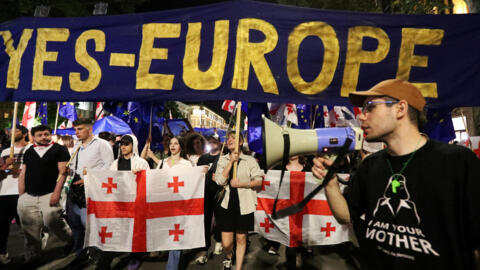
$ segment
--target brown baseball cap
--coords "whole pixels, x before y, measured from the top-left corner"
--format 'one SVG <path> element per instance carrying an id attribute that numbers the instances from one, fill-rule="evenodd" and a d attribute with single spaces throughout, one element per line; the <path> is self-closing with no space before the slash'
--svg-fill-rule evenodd
<path id="1" fill-rule="evenodd" d="M 422 112 L 426 103 L 425 99 L 418 88 L 412 84 L 410 82 L 398 79 L 388 79 L 390 80 L 385 80 L 377 84 L 370 89 L 366 91 L 356 91 L 349 94 L 349 98 L 352 104 L 360 107 L 364 105 L 364 102 L 367 97 L 376 96 L 386 96 L 394 98 L 400 100 L 405 100 L 409 105 L 418 110 Z"/>

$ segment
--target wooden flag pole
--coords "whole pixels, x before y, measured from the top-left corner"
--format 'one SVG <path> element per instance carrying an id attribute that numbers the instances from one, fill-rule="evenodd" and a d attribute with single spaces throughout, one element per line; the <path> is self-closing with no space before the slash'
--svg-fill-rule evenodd
<path id="1" fill-rule="evenodd" d="M 60 104 L 61 103 L 57 102 L 57 108 L 55 121 L 54 130 L 54 134 L 56 134 L 58 123 L 59 110 Z"/>
<path id="2" fill-rule="evenodd" d="M 239 152 L 239 137 L 240 133 L 241 109 L 241 101 L 238 101 L 237 104 L 236 124 L 235 133 L 235 152 Z M 237 178 L 238 161 L 234 163 L 233 172 L 233 178 Z"/>
<path id="3" fill-rule="evenodd" d="M 235 113 L 237 109 L 237 107 L 235 107 L 233 112 L 231 113 L 227 127 L 227 135 L 231 129 L 231 127 L 230 127 Z M 220 153 L 222 155 L 226 144 L 227 138 L 226 136 L 225 139 L 223 143 L 222 142 L 222 147 Z M 221 141 L 221 139 L 219 136 L 219 141 Z"/>
<path id="4" fill-rule="evenodd" d="M 151 103 L 150 106 L 150 115 L 149 130 L 148 137 L 151 143 L 152 137 L 152 128 L 153 118 L 152 120 L 153 114 L 153 103 Z"/>
<path id="5" fill-rule="evenodd" d="M 10 153 L 9 157 L 12 158 L 14 157 L 14 148 L 15 138 L 16 126 L 17 118 L 18 106 L 18 102 L 14 102 L 13 119 L 12 121 L 11 136 Z"/>
<path id="6" fill-rule="evenodd" d="M 312 118 L 310 119 L 312 120 L 311 123 L 311 128 L 312 130 L 315 126 L 315 122 L 318 108 L 318 105 L 315 105 L 314 113 Z"/>
<path id="7" fill-rule="evenodd" d="M 80 147 L 79 145 L 77 148 L 71 156 L 69 160 L 66 165 L 67 170 L 70 165 L 72 161 L 77 155 L 79 151 Z M 59 174 L 57 179 L 56 182 L 59 182 L 62 176 L 62 174 Z"/>

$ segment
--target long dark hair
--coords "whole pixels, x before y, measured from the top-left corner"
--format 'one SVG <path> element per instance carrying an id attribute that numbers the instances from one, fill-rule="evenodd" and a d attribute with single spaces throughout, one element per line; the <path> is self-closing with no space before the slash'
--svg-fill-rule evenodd
<path id="1" fill-rule="evenodd" d="M 179 136 L 175 136 L 170 139 L 170 143 L 169 144 L 171 143 L 173 139 L 177 139 L 177 140 L 179 143 L 181 149 L 180 152 L 180 157 L 184 159 L 188 160 L 187 156 L 185 152 L 185 143 L 183 138 Z M 169 156 L 173 155 L 172 154 L 169 148 L 168 155 Z"/>
<path id="2" fill-rule="evenodd" d="M 196 139 L 200 139 L 202 146 L 203 151 L 205 149 L 206 141 L 206 140 L 201 134 L 197 133 L 190 133 L 185 136 L 186 145 L 185 152 L 188 155 L 197 155 L 194 148 L 194 142 Z"/>

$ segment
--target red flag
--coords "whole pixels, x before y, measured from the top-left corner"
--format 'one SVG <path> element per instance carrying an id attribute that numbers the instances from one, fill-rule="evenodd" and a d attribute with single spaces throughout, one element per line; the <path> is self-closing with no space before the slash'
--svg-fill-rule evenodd
<path id="1" fill-rule="evenodd" d="M 235 107 L 235 101 L 231 100 L 224 100 L 223 104 L 222 105 L 222 109 L 224 110 L 232 113 L 234 111 Z"/>
<path id="2" fill-rule="evenodd" d="M 22 120 L 22 125 L 27 128 L 29 129 L 33 127 L 35 118 L 36 106 L 36 102 L 26 102 L 25 105 L 24 112 Z"/>

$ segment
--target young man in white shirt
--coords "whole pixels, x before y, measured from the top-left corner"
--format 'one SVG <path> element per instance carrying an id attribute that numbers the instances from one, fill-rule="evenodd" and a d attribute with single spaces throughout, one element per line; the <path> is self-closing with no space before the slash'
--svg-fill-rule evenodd
<path id="1" fill-rule="evenodd" d="M 94 136 L 92 132 L 93 120 L 82 118 L 77 120 L 73 123 L 75 128 L 76 135 L 79 141 L 74 147 L 75 150 L 79 147 L 78 152 L 71 162 L 70 167 L 75 176 L 74 180 L 71 184 L 67 198 L 67 213 L 74 240 L 74 250 L 76 253 L 76 259 L 69 264 L 71 267 L 85 264 L 90 262 L 83 247 L 85 232 L 85 227 L 87 212 L 85 201 L 84 177 L 88 169 L 108 169 L 113 161 L 113 151 L 111 145 L 106 141 Z"/>

